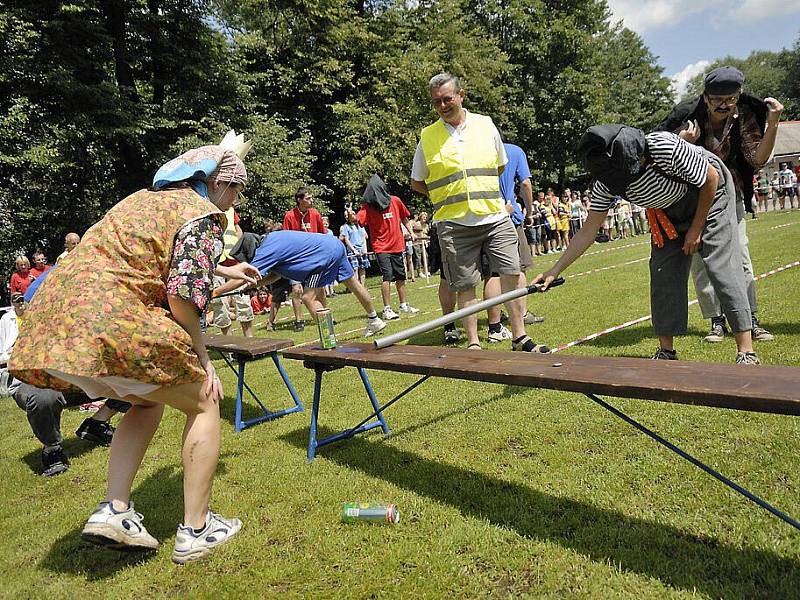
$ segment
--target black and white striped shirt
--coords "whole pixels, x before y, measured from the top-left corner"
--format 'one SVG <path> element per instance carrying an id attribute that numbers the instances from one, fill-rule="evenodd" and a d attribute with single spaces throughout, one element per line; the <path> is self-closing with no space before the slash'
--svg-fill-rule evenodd
<path id="1" fill-rule="evenodd" d="M 671 132 L 654 132 L 646 135 L 647 146 L 650 159 L 642 175 L 626 189 L 625 198 L 631 202 L 643 207 L 652 208 L 665 208 L 674 204 L 683 197 L 689 185 L 701 187 L 706 181 L 709 162 L 699 149 Z M 606 211 L 613 207 L 615 196 L 608 188 L 599 181 L 595 181 L 592 191 L 591 211 Z M 665 177 L 653 168 L 651 163 L 655 163 L 663 172 L 685 183 L 681 183 Z"/>

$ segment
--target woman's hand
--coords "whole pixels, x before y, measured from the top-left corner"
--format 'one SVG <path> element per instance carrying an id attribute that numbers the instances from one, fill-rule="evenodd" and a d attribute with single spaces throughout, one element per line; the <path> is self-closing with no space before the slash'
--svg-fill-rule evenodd
<path id="1" fill-rule="evenodd" d="M 252 284 L 254 284 L 261 279 L 261 275 L 257 268 L 248 263 L 242 262 L 230 267 L 216 266 L 216 273 L 230 279 L 242 281 Z"/>
<path id="2" fill-rule="evenodd" d="M 216 373 L 213 363 L 209 360 L 206 365 L 205 368 L 207 378 L 204 386 L 203 391 L 207 398 L 213 402 L 218 403 L 223 399 L 224 395 L 223 388 L 220 380 Z"/>

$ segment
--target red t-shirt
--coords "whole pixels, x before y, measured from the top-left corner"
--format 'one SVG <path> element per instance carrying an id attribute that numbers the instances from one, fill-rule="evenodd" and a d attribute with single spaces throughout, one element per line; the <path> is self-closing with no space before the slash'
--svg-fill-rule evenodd
<path id="1" fill-rule="evenodd" d="M 303 231 L 313 233 L 328 233 L 323 223 L 321 215 L 316 209 L 311 208 L 304 214 L 297 207 L 287 212 L 284 217 L 283 224 L 283 230 Z"/>
<path id="2" fill-rule="evenodd" d="M 271 296 L 267 294 L 267 297 L 263 304 L 261 302 L 257 296 L 253 296 L 251 299 L 251 305 L 252 309 L 255 314 L 261 314 L 267 310 L 269 310 L 271 306 Z"/>
<path id="3" fill-rule="evenodd" d="M 41 270 L 33 266 L 30 270 L 30 275 L 35 279 L 47 271 L 51 268 L 52 268 L 52 265 L 45 265 L 45 267 Z"/>
<path id="4" fill-rule="evenodd" d="M 9 287 L 11 294 L 24 294 L 32 281 L 30 269 L 20 272 L 15 272 L 11 275 Z"/>
<path id="5" fill-rule="evenodd" d="M 403 202 L 397 196 L 390 196 L 390 206 L 382 212 L 371 205 L 363 204 L 357 215 L 358 223 L 368 229 L 373 249 L 376 253 L 394 253 L 403 252 L 405 248 L 404 237 L 401 226 L 402 220 L 407 218 L 411 215 Z"/>

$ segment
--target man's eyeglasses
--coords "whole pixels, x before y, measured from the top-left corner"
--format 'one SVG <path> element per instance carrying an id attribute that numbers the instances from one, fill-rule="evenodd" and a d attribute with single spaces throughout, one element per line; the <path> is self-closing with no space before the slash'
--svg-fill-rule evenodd
<path id="1" fill-rule="evenodd" d="M 726 105 L 736 105 L 740 97 L 739 93 L 726 97 L 722 96 L 707 96 L 709 103 L 711 104 L 716 108 Z"/>
<path id="2" fill-rule="evenodd" d="M 435 99 L 431 99 L 431 105 L 435 107 L 441 105 L 447 105 L 451 103 L 456 99 L 456 95 L 451 95 Z"/>

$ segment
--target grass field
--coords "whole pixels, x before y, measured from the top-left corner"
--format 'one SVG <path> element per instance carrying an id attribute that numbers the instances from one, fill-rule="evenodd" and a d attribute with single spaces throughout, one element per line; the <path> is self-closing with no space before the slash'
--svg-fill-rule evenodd
<path id="1" fill-rule="evenodd" d="M 40 447 L 21 412 L 11 400 L 0 400 L 0 457 L 5 474 L 0 489 L 0 595 L 17 598 L 196 596 L 207 597 L 509 597 L 800 597 L 800 534 L 579 395 L 451 380 L 430 380 L 386 412 L 393 435 L 372 433 L 324 449 L 311 465 L 304 460 L 310 412 L 293 415 L 237 433 L 233 431 L 234 379 L 218 362 L 227 394 L 223 406 L 223 449 L 213 496 L 214 510 L 245 521 L 241 536 L 205 561 L 179 568 L 170 562 L 176 525 L 183 515 L 179 446 L 184 417 L 169 408 L 134 485 L 133 499 L 163 547 L 152 555 L 125 555 L 84 545 L 78 533 L 103 493 L 108 450 L 78 441 L 73 434 L 84 415 L 66 411 L 62 422 L 72 466 L 66 474 L 49 480 L 38 475 Z M 795 517 L 800 517 L 800 422 L 797 418 L 611 398 L 611 403 Z M 593 246 L 565 275 L 612 268 L 568 278 L 567 285 L 528 299 L 531 310 L 546 316 L 546 323 L 527 327 L 533 338 L 555 346 L 649 313 L 646 237 Z M 758 281 L 759 318 L 777 339 L 756 346 L 763 363 L 800 366 L 800 266 Z M 757 275 L 799 259 L 800 212 L 765 215 L 747 225 Z M 346 369 L 326 375 L 322 433 L 353 425 L 369 406 L 354 370 Z M 571 354 L 649 357 L 657 346 L 647 322 L 566 350 Z M 695 305 L 690 310 L 690 335 L 676 341 L 681 360 L 733 362 L 734 341 L 713 345 L 701 341 L 708 328 Z M 392 500 L 403 514 L 397 526 L 345 525 L 339 520 L 342 501 Z M 437 315 L 436 287 L 419 281 L 410 285 L 410 300 L 423 312 L 390 325 L 391 332 Z M 250 383 L 267 394 L 273 407 L 289 401 L 271 362 L 249 366 Z M 364 320 L 351 295 L 339 295 L 331 301 L 340 333 L 361 328 Z M 382 372 L 371 376 L 380 399 L 386 400 L 416 379 L 412 376 Z M 313 378 L 301 365 L 288 360 L 287 368 L 304 402 L 310 407 Z M 296 334 L 287 325 L 272 335 L 306 343 L 316 337 L 315 327 Z M 414 338 L 413 343 L 438 344 L 441 331 Z M 555 258 L 537 259 L 536 271 L 546 268 Z M 509 342 L 487 350 L 510 351 Z M 343 337 L 360 339 L 357 331 Z"/>

